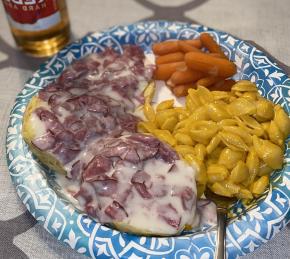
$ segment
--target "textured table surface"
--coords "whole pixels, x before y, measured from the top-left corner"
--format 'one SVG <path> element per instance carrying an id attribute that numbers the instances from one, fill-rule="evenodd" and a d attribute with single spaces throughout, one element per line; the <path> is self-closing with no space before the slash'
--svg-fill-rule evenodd
<path id="1" fill-rule="evenodd" d="M 67 0 L 72 28 L 72 35 L 74 39 L 81 37 L 88 32 L 104 29 L 113 25 L 130 23 L 141 20 L 154 19 L 162 19 L 194 22 L 228 32 L 246 40 L 250 40 L 275 57 L 278 63 L 290 74 L 290 50 L 289 46 L 290 38 L 289 30 L 290 18 L 290 0 L 254 0 L 173 0 L 169 1 L 161 0 L 88 0 L 84 1 L 78 0 Z M 41 227 L 26 210 L 18 198 L 9 176 L 5 156 L 5 139 L 9 113 L 17 93 L 22 89 L 24 83 L 43 60 L 27 57 L 16 50 L 11 36 L 2 5 L 0 5 L 0 119 L 0 200 L 0 258 L 10 259 L 23 258 L 85 258 L 56 240 Z M 273 239 L 250 255 L 242 257 L 252 259 L 256 258 L 271 259 L 290 258 L 290 229 L 289 225 Z"/>

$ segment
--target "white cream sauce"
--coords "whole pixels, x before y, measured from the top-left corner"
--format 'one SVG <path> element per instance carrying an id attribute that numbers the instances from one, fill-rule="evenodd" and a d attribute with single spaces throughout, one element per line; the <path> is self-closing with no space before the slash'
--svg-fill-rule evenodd
<path id="1" fill-rule="evenodd" d="M 127 200 L 123 205 L 129 216 L 122 220 L 121 222 L 129 225 L 134 228 L 145 230 L 152 233 L 156 233 L 162 235 L 173 235 L 180 232 L 186 225 L 196 226 L 199 221 L 199 217 L 196 211 L 196 205 L 194 200 L 194 205 L 190 211 L 183 208 L 181 198 L 177 195 L 173 195 L 177 187 L 189 187 L 193 192 L 196 198 L 196 186 L 195 179 L 196 169 L 189 166 L 181 160 L 176 160 L 176 167 L 173 172 L 167 173 L 171 165 L 161 160 L 151 159 L 146 162 L 143 170 L 150 175 L 154 186 L 158 188 L 163 185 L 166 186 L 168 193 L 163 197 L 158 197 L 150 199 L 145 199 L 141 197 L 134 187 L 133 187 Z M 108 176 L 118 170 L 118 190 L 115 197 L 95 196 L 93 187 L 87 184 L 87 190 L 93 194 L 94 199 L 92 203 L 100 205 L 104 209 L 111 204 L 114 198 L 118 201 L 118 197 L 131 185 L 131 179 L 137 168 L 128 162 L 123 165 L 117 166 L 107 173 Z M 178 229 L 171 226 L 159 216 L 158 211 L 160 207 L 169 203 L 172 204 L 180 218 L 180 224 Z M 77 182 L 73 182 L 62 175 L 57 174 L 57 182 L 62 188 L 62 194 L 66 195 L 71 202 L 77 206 L 78 201 L 71 195 L 77 192 L 79 187 Z M 100 222 L 110 223 L 111 219 L 104 214 L 103 215 Z M 80 199 L 78 208 L 82 208 L 86 204 L 85 200 Z M 169 211 L 167 216 L 171 216 Z"/>
<path id="2" fill-rule="evenodd" d="M 176 172 L 168 173 L 168 164 L 160 160 L 156 160 L 152 159 L 145 164 L 144 171 L 150 175 L 155 183 L 162 185 L 171 186 L 170 190 L 166 196 L 152 200 L 154 201 L 144 199 L 134 190 L 134 198 L 130 201 L 130 205 L 128 213 L 131 217 L 127 218 L 125 223 L 137 228 L 141 228 L 153 233 L 158 233 L 166 235 L 175 234 L 183 229 L 185 225 L 193 225 L 196 216 L 196 208 L 195 203 L 191 210 L 184 210 L 180 197 L 176 196 L 172 196 L 173 190 L 172 186 L 178 187 L 189 187 L 194 193 L 196 196 L 196 191 L 195 176 L 196 170 L 195 170 L 187 165 L 181 160 L 176 160 Z M 160 206 L 168 204 L 169 201 L 177 211 L 177 212 L 181 217 L 180 225 L 178 230 L 167 224 L 158 214 L 158 209 Z M 161 181 L 160 176 L 164 177 Z"/>
<path id="3" fill-rule="evenodd" d="M 191 210 L 184 210 L 180 197 L 176 196 L 172 196 L 173 190 L 172 188 L 164 197 L 155 199 L 145 199 L 140 196 L 136 189 L 132 188 L 132 193 L 128 198 L 126 205 L 126 209 L 130 217 L 125 218 L 123 222 L 137 229 L 144 229 L 152 233 L 156 233 L 164 235 L 172 235 L 181 231 L 185 225 L 189 225 L 193 226 L 199 223 L 199 217 L 196 211 L 195 203 Z M 144 171 L 150 174 L 153 184 L 171 186 L 189 187 L 193 192 L 196 198 L 196 186 L 195 177 L 197 169 L 188 165 L 181 160 L 176 160 L 176 172 L 168 173 L 168 169 L 171 165 L 161 160 L 150 159 L 145 164 Z M 73 196 L 79 189 L 79 185 L 78 181 L 73 181 L 60 174 L 56 174 L 56 181 L 62 189 L 61 193 L 77 207 L 82 209 L 82 201 L 78 202 Z M 163 81 L 156 81 L 156 90 L 152 105 L 156 105 L 164 100 L 173 99 L 176 106 L 184 105 L 184 98 L 176 98 L 166 86 Z M 162 219 L 157 212 L 161 205 L 167 205 L 169 202 L 174 206 L 181 219 L 180 224 L 178 229 L 171 226 Z M 122 188 L 128 186 L 133 175 L 136 171 L 136 168 L 132 168 L 132 164 L 119 167 L 121 174 L 119 178 L 121 182 L 118 186 L 122 192 Z M 37 136 L 45 135 L 46 129 L 44 123 L 33 113 L 30 118 L 30 123 L 33 127 Z M 83 150 L 75 160 L 65 166 L 65 170 L 69 171 L 73 163 L 81 158 L 88 162 L 94 156 L 87 150 Z M 94 203 L 99 204 L 104 208 L 112 202 L 112 198 L 108 197 L 94 195 L 95 198 Z M 121 96 L 110 88 L 106 88 L 104 94 L 118 101 L 125 101 Z M 147 54 L 144 64 L 154 64 L 154 54 Z M 139 82 L 138 92 L 143 90 L 148 82 Z M 133 114 L 144 119 L 142 110 L 137 109 Z M 98 75 L 89 75 L 88 80 L 94 80 L 98 79 Z M 205 212 L 202 216 L 204 223 L 206 215 L 209 219 L 212 215 L 209 215 Z M 105 217 L 100 221 L 105 222 L 109 219 Z M 127 75 L 126 70 L 122 74 Z"/>

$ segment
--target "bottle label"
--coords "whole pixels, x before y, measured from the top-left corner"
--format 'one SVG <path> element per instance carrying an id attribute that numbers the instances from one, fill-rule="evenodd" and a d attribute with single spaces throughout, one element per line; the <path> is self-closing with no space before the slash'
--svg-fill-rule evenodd
<path id="1" fill-rule="evenodd" d="M 3 0 L 4 6 L 10 23 L 14 28 L 27 31 L 35 31 L 44 30 L 49 28 L 55 25 L 61 21 L 60 13 L 57 4 L 57 0 Z"/>

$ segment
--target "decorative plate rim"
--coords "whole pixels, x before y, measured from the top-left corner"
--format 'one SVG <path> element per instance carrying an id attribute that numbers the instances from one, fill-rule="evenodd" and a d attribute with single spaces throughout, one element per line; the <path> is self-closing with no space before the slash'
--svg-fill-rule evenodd
<path id="1" fill-rule="evenodd" d="M 22 116 L 26 106 L 31 97 L 49 82 L 55 79 L 66 65 L 76 58 L 81 57 L 88 53 L 100 50 L 108 43 L 112 44 L 112 48 L 120 48 L 121 44 L 128 42 L 141 45 L 145 51 L 149 49 L 152 42 L 174 37 L 179 38 L 187 38 L 198 35 L 201 31 L 209 31 L 222 45 L 224 49 L 243 71 L 248 71 L 250 65 L 254 68 L 251 75 L 244 74 L 245 79 L 255 79 L 263 95 L 270 99 L 283 104 L 289 114 L 288 88 L 290 90 L 290 80 L 284 71 L 268 57 L 249 43 L 227 33 L 202 26 L 188 23 L 161 20 L 140 22 L 126 25 L 114 26 L 104 31 L 92 33 L 70 44 L 44 63 L 40 67 L 25 84 L 21 92 L 17 95 L 14 106 L 11 110 L 9 124 L 7 129 L 6 150 L 8 168 L 19 197 L 36 220 L 42 224 L 47 231 L 80 253 L 93 257 L 101 256 L 105 258 L 112 257 L 116 258 L 120 257 L 137 258 L 145 255 L 149 258 L 172 257 L 178 258 L 182 255 L 186 258 L 199 258 L 203 256 L 213 257 L 215 244 L 216 231 L 200 232 L 186 236 L 162 238 L 136 236 L 113 230 L 94 221 L 84 214 L 76 210 L 73 206 L 57 196 L 54 190 L 50 188 L 42 170 L 46 170 L 48 174 L 53 174 L 45 169 L 33 159 L 27 147 L 23 142 L 21 134 Z M 268 194 L 265 194 L 259 205 L 228 226 L 227 233 L 227 249 L 229 258 L 234 258 L 252 252 L 280 231 L 290 221 L 290 158 L 290 150 L 286 149 L 286 163 L 284 169 L 272 175 L 272 184 Z M 272 85 L 271 91 L 266 90 Z M 249 63 L 243 62 L 249 60 Z M 267 224 L 273 221 L 269 226 Z"/>

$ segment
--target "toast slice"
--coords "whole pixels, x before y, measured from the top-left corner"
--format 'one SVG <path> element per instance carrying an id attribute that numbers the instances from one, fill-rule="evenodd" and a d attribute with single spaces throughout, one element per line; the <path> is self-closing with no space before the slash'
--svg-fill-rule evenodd
<path id="1" fill-rule="evenodd" d="M 45 165 L 57 172 L 63 174 L 67 174 L 66 170 L 64 169 L 64 165 L 53 156 L 49 153 L 41 150 L 34 146 L 32 142 L 35 138 L 39 137 L 46 132 L 44 132 L 38 128 L 38 119 L 34 113 L 37 109 L 42 107 L 49 108 L 48 104 L 37 96 L 33 96 L 31 100 L 26 108 L 23 118 L 22 130 L 22 134 L 24 141 L 28 144 L 30 149 L 35 156 Z"/>
<path id="2" fill-rule="evenodd" d="M 76 62 L 64 71 L 57 80 L 40 91 L 37 96 L 33 97 L 27 107 L 23 117 L 22 135 L 32 152 L 38 157 L 41 162 L 58 173 L 62 173 L 69 179 L 64 188 L 68 188 L 70 183 L 77 190 L 71 193 L 79 202 L 81 208 L 91 216 L 103 223 L 113 224 L 119 230 L 141 235 L 173 235 L 181 232 L 186 225 L 192 225 L 196 217 L 195 212 L 196 206 L 196 188 L 193 168 L 185 164 L 172 149 L 154 137 L 136 133 L 139 118 L 131 114 L 137 106 L 141 104 L 143 99 L 142 95 L 144 88 L 151 79 L 152 67 L 144 67 L 144 54 L 140 47 L 132 46 L 124 47 L 124 54 L 119 54 L 111 50 L 107 50 L 99 54 L 94 54 Z"/>

